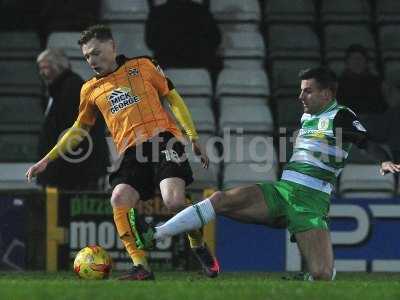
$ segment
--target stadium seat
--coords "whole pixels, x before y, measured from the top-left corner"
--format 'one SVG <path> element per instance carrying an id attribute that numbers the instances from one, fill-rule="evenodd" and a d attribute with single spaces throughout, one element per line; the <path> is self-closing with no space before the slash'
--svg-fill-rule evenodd
<path id="1" fill-rule="evenodd" d="M 221 158 L 216 148 L 215 142 L 216 140 L 210 135 L 199 134 L 199 142 L 200 144 L 206 152 L 210 160 L 210 164 L 208 169 L 204 169 L 201 164 L 200 158 L 193 153 L 192 148 L 189 142 L 185 147 L 185 152 L 187 153 L 190 164 L 191 165 L 194 177 L 194 182 L 190 186 L 191 189 L 218 188 L 218 180 L 220 165 Z"/>
<path id="2" fill-rule="evenodd" d="M 30 61 L 10 60 L 0 59 L 0 94 L 15 95 L 35 95 L 40 96 L 42 91 L 41 88 L 41 83 L 38 72 L 37 66 L 35 61 Z"/>
<path id="3" fill-rule="evenodd" d="M 0 132 L 0 163 L 9 162 L 32 162 L 38 160 L 38 134 L 20 133 L 10 133 Z"/>
<path id="4" fill-rule="evenodd" d="M 183 98 L 185 103 L 188 107 L 190 110 L 192 107 L 207 106 L 211 107 L 211 99 L 210 97 L 198 96 L 184 96 Z"/>
<path id="5" fill-rule="evenodd" d="M 117 1 L 109 0 L 101 0 L 100 18 L 105 21 L 146 21 L 149 11 L 149 5 L 147 0 L 121 0 Z"/>
<path id="6" fill-rule="evenodd" d="M 217 149 L 217 145 L 220 139 L 220 138 L 214 135 L 210 134 L 199 133 L 199 142 L 208 155 L 210 159 L 210 162 L 218 164 L 222 160 Z M 194 153 L 191 146 L 191 143 L 187 143 L 185 146 L 185 151 L 188 157 L 189 162 L 192 163 L 199 163 L 201 162 L 200 158 L 196 155 Z"/>
<path id="7" fill-rule="evenodd" d="M 357 146 L 353 145 L 349 153 L 349 155 L 347 159 L 347 163 L 352 164 L 370 164 L 370 165 L 375 163 L 375 159 L 368 155 L 366 151 L 358 148 Z"/>
<path id="8" fill-rule="evenodd" d="M 70 60 L 72 72 L 73 71 L 82 77 L 82 79 L 87 80 L 96 75 L 85 60 Z"/>
<path id="9" fill-rule="evenodd" d="M 145 56 L 152 56 L 152 52 L 147 46 L 145 42 L 144 24 L 124 23 L 112 23 L 110 25 L 117 47 L 117 54 L 123 54 L 128 57 Z"/>
<path id="10" fill-rule="evenodd" d="M 193 176 L 194 182 L 190 185 L 190 189 L 202 190 L 206 188 L 218 188 L 219 184 L 218 179 L 219 170 L 220 170 L 219 164 L 211 163 L 210 163 L 208 168 L 204 169 L 201 164 L 202 163 L 196 162 L 191 162 L 190 164 L 193 172 Z"/>
<path id="11" fill-rule="evenodd" d="M 264 60 L 262 59 L 256 59 L 252 58 L 246 59 L 228 58 L 224 58 L 226 59 L 223 59 L 223 64 L 224 68 L 228 68 L 244 70 L 250 70 L 248 69 L 257 70 L 263 70 L 264 68 Z"/>
<path id="12" fill-rule="evenodd" d="M 262 35 L 258 32 L 247 32 L 243 31 L 231 32 L 223 32 L 223 37 L 219 52 L 223 59 L 224 63 L 224 67 L 229 68 L 247 69 L 258 68 L 263 68 L 265 53 L 265 47 Z"/>
<path id="13" fill-rule="evenodd" d="M 220 121 L 219 123 L 221 132 L 227 128 L 236 129 L 242 129 L 246 132 L 250 133 L 257 132 L 269 133 L 273 131 L 273 120 L 271 112 L 267 105 L 233 105 L 231 106 L 223 106 L 221 109 Z"/>
<path id="14" fill-rule="evenodd" d="M 379 43 L 383 60 L 398 60 L 400 57 L 400 46 L 399 29 L 399 25 L 387 25 L 379 27 Z"/>
<path id="15" fill-rule="evenodd" d="M 28 183 L 26 179 L 25 174 L 27 170 L 33 163 L 0 163 L 0 189 L 6 190 L 19 189 L 31 189 L 40 188 L 34 183 Z"/>
<path id="16" fill-rule="evenodd" d="M 53 32 L 49 35 L 47 43 L 47 48 L 60 48 L 64 51 L 68 58 L 73 59 L 82 59 L 83 57 L 82 51 L 78 43 L 79 38 L 80 39 L 80 32 L 64 32 L 58 31 L 60 32 Z"/>
<path id="17" fill-rule="evenodd" d="M 286 128 L 287 132 L 291 132 L 296 129 L 300 127 L 300 120 L 303 113 L 303 106 L 301 102 L 296 95 L 291 97 L 279 97 L 275 98 L 275 102 L 277 110 L 278 115 L 277 122 L 279 128 Z"/>
<path id="18" fill-rule="evenodd" d="M 289 0 L 269 0 L 265 2 L 265 21 L 268 23 L 313 23 L 315 20 L 315 9 L 314 5 L 313 0 L 295 0 L 297 1 Z"/>
<path id="19" fill-rule="evenodd" d="M 344 60 L 345 54 L 346 49 L 352 44 L 360 44 L 367 48 L 370 58 L 375 58 L 375 44 L 374 39 L 370 31 L 367 26 L 359 25 L 328 25 L 324 27 L 325 47 L 325 51 L 326 57 L 328 61 L 335 60 Z"/>
<path id="20" fill-rule="evenodd" d="M 247 71 L 232 69 L 223 69 L 218 77 L 216 89 L 216 97 L 225 96 L 253 96 L 264 97 L 266 98 L 270 96 L 270 91 L 269 80 L 267 74 L 264 70 L 245 70 Z"/>
<path id="21" fill-rule="evenodd" d="M 184 96 L 205 96 L 212 97 L 212 85 L 210 76 L 207 70 L 203 69 L 179 69 L 171 68 L 165 70 L 167 77 L 171 79 L 178 92 Z"/>
<path id="22" fill-rule="evenodd" d="M 169 0 L 152 0 L 152 5 L 154 6 L 158 6 L 166 3 Z M 207 1 L 205 0 L 191 0 L 191 1 L 196 3 L 203 4 Z"/>
<path id="23" fill-rule="evenodd" d="M 240 1 L 234 0 L 220 0 L 216 1 L 210 1 L 210 10 L 218 22 L 259 22 L 261 19 L 261 14 L 259 4 L 257 0 L 244 0 Z"/>
<path id="24" fill-rule="evenodd" d="M 259 26 L 255 24 L 251 23 L 221 23 L 217 25 L 220 29 L 220 32 L 224 33 L 225 32 L 238 32 L 236 31 L 243 32 L 258 32 L 259 30 Z"/>
<path id="25" fill-rule="evenodd" d="M 384 198 L 393 197 L 395 192 L 395 179 L 394 174 L 388 174 L 385 176 L 381 176 L 379 172 L 379 168 L 378 164 L 370 165 L 348 164 L 343 170 L 340 179 L 339 192 L 342 197 L 351 198 Z"/>
<path id="26" fill-rule="evenodd" d="M 396 60 L 393 60 L 385 62 L 384 67 L 384 75 L 385 81 L 390 84 L 397 87 L 400 87 L 400 63 Z"/>
<path id="27" fill-rule="evenodd" d="M 348 23 L 368 23 L 370 20 L 370 9 L 369 4 L 367 0 L 337 0 L 333 1 L 329 0 L 322 0 L 321 5 L 321 21 L 324 23 L 335 23 L 339 24 Z"/>
<path id="28" fill-rule="evenodd" d="M 307 25 L 270 25 L 268 29 L 268 42 L 267 46 L 270 60 L 273 60 L 278 58 L 311 59 L 320 59 L 320 47 L 319 40 L 315 32 Z"/>
<path id="29" fill-rule="evenodd" d="M 15 127 L 16 128 L 20 127 L 31 128 L 33 131 L 33 128 L 39 128 L 43 120 L 43 114 L 41 106 L 41 100 L 39 97 L 9 96 L 0 95 L 0 115 L 2 116 L 0 119 L 0 128 L 4 129 L 4 127 L 11 128 Z"/>
<path id="30" fill-rule="evenodd" d="M 194 122 L 198 131 L 204 133 L 213 133 L 216 131 L 216 127 L 214 118 L 213 113 L 210 107 L 206 106 L 194 106 L 196 107 L 191 107 L 190 111 Z"/>
<path id="31" fill-rule="evenodd" d="M 277 165 L 277 154 L 274 148 L 273 141 L 273 137 L 266 135 L 258 135 L 246 134 L 244 135 L 229 135 L 227 141 L 223 145 L 223 157 L 225 163 L 257 163 L 264 164 L 268 162 L 275 166 Z"/>
<path id="32" fill-rule="evenodd" d="M 397 0 L 378 0 L 380 1 L 376 1 L 376 17 L 377 23 L 382 24 L 395 23 L 399 23 L 400 21 L 400 2 Z"/>
<path id="33" fill-rule="evenodd" d="M 0 40 L 4 41 L 0 46 L 0 58 L 5 59 L 5 58 L 18 59 L 36 59 L 36 57 L 40 51 L 40 43 L 39 38 L 36 32 L 32 32 L 26 31 L 27 32 L 15 31 L 2 31 L 0 34 Z"/>
<path id="34" fill-rule="evenodd" d="M 221 108 L 223 110 L 232 106 L 263 106 L 267 105 L 267 99 L 263 97 L 245 96 L 241 96 L 235 95 L 237 96 L 223 96 L 219 98 L 218 99 L 219 105 Z"/>
<path id="35" fill-rule="evenodd" d="M 300 71 L 307 68 L 316 67 L 320 65 L 319 61 L 313 60 L 280 60 L 272 63 L 273 92 L 275 96 L 297 96 L 299 92 L 299 87 L 300 81 L 298 75 Z"/>
<path id="36" fill-rule="evenodd" d="M 397 195 L 400 195 L 400 177 L 398 177 L 397 186 Z"/>
<path id="37" fill-rule="evenodd" d="M 254 184 L 258 182 L 267 181 L 273 181 L 277 180 L 277 171 L 274 165 L 269 164 L 243 163 L 230 163 L 225 165 L 223 176 L 223 189 L 239 186 Z"/>

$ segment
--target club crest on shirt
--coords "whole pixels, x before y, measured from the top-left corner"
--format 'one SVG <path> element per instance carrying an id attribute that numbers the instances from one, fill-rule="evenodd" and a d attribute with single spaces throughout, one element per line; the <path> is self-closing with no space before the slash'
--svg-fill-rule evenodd
<path id="1" fill-rule="evenodd" d="M 131 89 L 130 89 L 126 87 L 121 87 L 116 89 L 111 92 L 107 99 L 110 105 L 110 111 L 113 115 L 114 114 L 127 107 L 135 104 L 139 102 L 140 102 L 140 100 L 139 96 L 135 95 L 132 94 Z"/>
<path id="2" fill-rule="evenodd" d="M 327 118 L 320 118 L 318 122 L 318 130 L 327 130 L 329 127 L 329 119 Z"/>
<path id="3" fill-rule="evenodd" d="M 140 73 L 139 72 L 137 68 L 129 68 L 128 71 L 128 75 L 131 76 L 136 76 Z"/>

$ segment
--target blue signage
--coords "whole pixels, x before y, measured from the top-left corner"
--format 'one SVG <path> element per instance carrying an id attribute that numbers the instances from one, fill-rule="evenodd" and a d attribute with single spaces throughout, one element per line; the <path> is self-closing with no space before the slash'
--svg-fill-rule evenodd
<path id="1" fill-rule="evenodd" d="M 400 198 L 380 199 L 354 199 L 334 198 L 330 209 L 331 223 L 331 235 L 335 258 L 335 266 L 338 271 L 363 271 L 396 272 L 400 271 L 400 240 L 398 236 L 398 228 L 400 228 Z M 217 221 L 217 227 L 216 248 L 223 270 L 228 271 L 296 271 L 301 269 L 301 258 L 296 245 L 290 242 L 288 232 L 284 230 L 271 229 L 263 226 L 242 224 L 220 216 Z"/>

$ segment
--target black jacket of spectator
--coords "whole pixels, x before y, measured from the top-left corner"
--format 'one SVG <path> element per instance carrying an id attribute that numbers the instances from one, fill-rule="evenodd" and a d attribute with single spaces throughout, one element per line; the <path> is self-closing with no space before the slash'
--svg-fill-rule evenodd
<path id="1" fill-rule="evenodd" d="M 356 74 L 345 70 L 339 78 L 338 94 L 337 96 L 339 103 L 347 106 L 361 115 L 376 114 L 380 114 L 386 111 L 387 107 L 382 90 L 382 80 L 377 76 L 369 72 L 365 72 L 360 74 Z"/>
<path id="2" fill-rule="evenodd" d="M 191 1 L 179 0 L 169 0 L 167 3 L 153 8 L 150 13 L 146 23 L 146 42 L 149 48 L 153 50 L 155 58 L 165 67 L 202 67 L 210 69 L 216 69 L 220 68 L 220 63 L 217 57 L 217 50 L 221 40 L 221 35 L 218 27 L 212 15 L 206 7 L 200 4 Z"/>
<path id="3" fill-rule="evenodd" d="M 78 189 L 91 189 L 96 188 L 98 179 L 102 176 L 106 174 L 106 169 L 109 164 L 108 150 L 104 135 L 104 121 L 100 119 L 91 130 L 90 135 L 93 142 L 92 152 L 88 158 L 79 163 L 71 163 L 60 157 L 49 164 L 45 172 L 38 176 L 38 182 L 45 186 L 54 186 L 63 189 L 75 190 Z M 46 155 L 54 146 L 65 130 L 72 126 L 78 114 L 80 98 L 80 92 L 83 82 L 81 78 L 70 70 L 66 70 L 48 86 L 49 97 L 53 97 L 53 102 L 49 110 L 46 115 L 39 141 L 39 157 Z M 87 153 L 90 147 L 87 138 L 78 147 L 82 152 L 82 154 Z M 68 155 L 69 158 L 76 159 L 83 156 L 81 155 L 74 156 Z"/>

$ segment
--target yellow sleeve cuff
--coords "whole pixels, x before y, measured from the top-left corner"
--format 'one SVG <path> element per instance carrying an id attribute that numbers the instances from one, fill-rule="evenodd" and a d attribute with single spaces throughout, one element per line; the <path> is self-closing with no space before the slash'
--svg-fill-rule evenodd
<path id="1" fill-rule="evenodd" d="M 166 96 L 170 104 L 171 109 L 174 115 L 180 124 L 183 128 L 190 139 L 191 140 L 198 140 L 198 135 L 196 130 L 190 113 L 187 107 L 182 98 L 177 91 L 173 88 Z"/>

